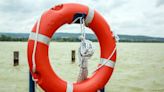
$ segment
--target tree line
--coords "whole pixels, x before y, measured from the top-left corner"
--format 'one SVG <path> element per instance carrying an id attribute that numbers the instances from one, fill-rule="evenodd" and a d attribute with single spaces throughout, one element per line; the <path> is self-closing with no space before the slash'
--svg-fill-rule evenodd
<path id="1" fill-rule="evenodd" d="M 27 38 L 17 38 L 5 35 L 1 35 L 0 37 L 0 41 L 26 41 L 29 39 Z M 78 38 L 52 38 L 52 41 L 63 42 L 80 42 L 80 39 Z M 97 42 L 97 39 L 88 39 L 94 42 Z"/>
<path id="2" fill-rule="evenodd" d="M 0 37 L 0 41 L 27 41 L 29 39 L 27 38 L 16 38 L 4 35 L 1 35 Z"/>
<path id="3" fill-rule="evenodd" d="M 141 37 L 143 38 L 139 37 L 138 38 L 134 37 L 136 38 L 132 37 L 127 36 L 123 37 L 120 37 L 119 43 L 120 42 L 164 42 L 164 38 L 147 38 L 145 37 L 146 38 Z M 1 36 L 0 34 L 0 41 L 23 41 L 21 42 L 26 41 L 28 40 L 28 37 L 15 37 L 14 35 L 14 37 L 2 34 Z M 80 42 L 80 39 L 77 37 L 66 37 L 66 38 L 62 36 L 58 37 L 53 37 L 51 41 L 62 42 Z M 92 41 L 93 42 L 98 42 L 98 40 L 97 39 L 93 39 L 88 37 L 87 39 Z"/>

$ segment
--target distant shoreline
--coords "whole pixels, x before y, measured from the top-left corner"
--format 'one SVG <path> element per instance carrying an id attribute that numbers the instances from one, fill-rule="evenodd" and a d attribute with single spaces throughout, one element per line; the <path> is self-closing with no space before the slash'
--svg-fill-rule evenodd
<path id="1" fill-rule="evenodd" d="M 138 36 L 132 35 L 118 35 L 120 39 L 119 42 L 128 42 L 143 43 L 164 43 L 164 38 L 156 37 L 142 36 L 138 35 L 140 36 L 136 35 Z M 3 42 L 1 41 L 15 42 L 19 41 L 20 42 L 27 42 L 28 40 L 29 34 L 27 33 L 0 33 L 0 41 Z M 56 34 L 52 37 L 52 41 L 61 42 L 80 42 L 79 36 L 82 34 L 76 33 L 54 33 Z M 98 42 L 97 37 L 93 34 L 86 34 L 86 39 L 90 40 L 94 42 Z"/>

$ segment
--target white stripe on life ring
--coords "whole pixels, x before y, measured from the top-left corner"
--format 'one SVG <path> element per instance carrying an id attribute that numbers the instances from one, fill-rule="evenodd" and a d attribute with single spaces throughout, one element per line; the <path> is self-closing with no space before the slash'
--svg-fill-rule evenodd
<path id="1" fill-rule="evenodd" d="M 114 68 L 115 65 L 115 62 L 111 60 L 108 60 L 109 59 L 101 58 L 101 60 L 100 60 L 100 64 L 104 64 L 106 66 L 110 67 L 110 68 Z M 106 61 L 109 61 L 106 63 Z M 105 64 L 104 64 L 105 63 Z"/>
<path id="2" fill-rule="evenodd" d="M 86 26 L 88 26 L 92 21 L 94 17 L 94 9 L 93 9 L 89 7 L 88 13 L 86 17 L 85 22 Z"/>
<path id="3" fill-rule="evenodd" d="M 67 82 L 67 87 L 66 92 L 73 92 L 73 84 L 69 82 Z"/>
<path id="4" fill-rule="evenodd" d="M 42 34 L 38 34 L 37 40 L 36 37 L 36 33 L 32 32 L 31 31 L 29 38 L 29 39 L 36 40 L 47 45 L 49 45 L 49 43 L 51 39 L 48 37 Z"/>

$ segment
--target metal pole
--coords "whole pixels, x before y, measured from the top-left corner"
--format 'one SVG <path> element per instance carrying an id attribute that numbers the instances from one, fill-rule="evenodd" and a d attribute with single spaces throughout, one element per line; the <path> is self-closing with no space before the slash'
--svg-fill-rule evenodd
<path id="1" fill-rule="evenodd" d="M 31 73 L 29 71 L 29 92 L 35 92 L 35 82 L 33 81 Z"/>
<path id="2" fill-rule="evenodd" d="M 100 89 L 96 92 L 105 92 L 105 88 L 101 88 L 103 89 Z"/>
<path id="3" fill-rule="evenodd" d="M 105 92 L 105 88 L 101 89 L 100 88 L 100 92 Z"/>

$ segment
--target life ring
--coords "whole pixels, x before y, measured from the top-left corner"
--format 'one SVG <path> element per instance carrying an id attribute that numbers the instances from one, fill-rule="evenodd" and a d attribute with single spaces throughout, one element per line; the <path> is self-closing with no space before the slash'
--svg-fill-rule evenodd
<path id="1" fill-rule="evenodd" d="M 110 78 L 112 74 L 114 66 L 116 59 L 116 51 L 113 52 L 116 46 L 116 42 L 113 36 L 112 37 L 113 34 L 104 18 L 96 11 L 92 9 L 87 7 L 88 6 L 72 3 L 66 3 L 68 4 L 63 4 L 55 6 L 47 11 L 42 15 L 41 20 L 36 23 L 33 28 L 31 33 L 30 34 L 28 42 L 28 50 L 27 48 L 28 56 L 28 61 L 31 73 L 33 77 L 37 79 L 37 82 L 42 89 L 47 92 L 95 92 L 99 89 L 103 88 Z M 113 53 L 112 57 L 108 61 L 106 64 L 96 71 L 95 72 L 91 77 L 84 81 L 79 83 L 69 83 L 64 80 L 61 79 L 53 70 L 50 64 L 48 54 L 49 43 L 52 37 L 56 30 L 64 24 L 68 23 L 69 25 L 73 21 L 75 16 L 77 13 L 81 13 L 86 15 L 85 18 L 85 22 L 88 27 L 93 30 L 93 31 L 96 35 L 100 44 L 101 54 L 101 61 L 99 65 L 101 65 L 104 61 L 108 59 L 111 54 Z M 35 62 L 36 66 L 36 68 L 34 72 L 33 70 L 33 62 Z M 38 28 L 37 25 L 40 21 L 40 25 Z M 39 29 L 38 33 L 37 33 L 36 29 Z M 36 48 L 34 50 L 34 48 L 36 44 Z M 33 61 L 33 57 L 35 57 L 34 59 Z"/>

